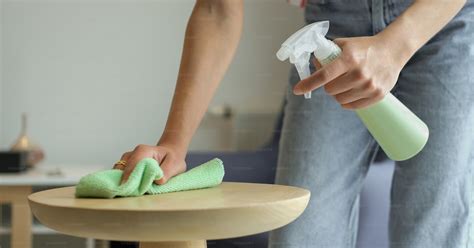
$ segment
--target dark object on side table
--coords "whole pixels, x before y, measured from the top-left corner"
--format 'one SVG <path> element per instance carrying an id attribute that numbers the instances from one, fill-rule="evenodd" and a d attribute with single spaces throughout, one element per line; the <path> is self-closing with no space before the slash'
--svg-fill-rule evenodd
<path id="1" fill-rule="evenodd" d="M 1 152 L 0 153 L 0 172 L 3 173 L 7 172 L 8 173 L 12 173 L 25 171 L 27 168 L 27 155 L 29 155 L 25 152 L 19 152 L 3 151 Z"/>

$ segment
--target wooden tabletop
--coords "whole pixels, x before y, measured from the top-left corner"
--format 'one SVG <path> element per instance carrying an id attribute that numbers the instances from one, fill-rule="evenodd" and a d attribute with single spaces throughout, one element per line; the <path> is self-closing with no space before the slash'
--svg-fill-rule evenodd
<path id="1" fill-rule="evenodd" d="M 147 195 L 138 197 L 107 199 L 78 199 L 74 197 L 74 187 L 59 188 L 35 193 L 29 196 L 30 206 L 35 216 L 45 225 L 60 232 L 76 236 L 109 240 L 150 241 L 179 241 L 192 240 L 219 239 L 249 235 L 272 230 L 285 225 L 296 219 L 304 210 L 309 200 L 310 192 L 301 188 L 279 185 L 225 182 L 220 185 L 212 188 L 156 195 Z"/>

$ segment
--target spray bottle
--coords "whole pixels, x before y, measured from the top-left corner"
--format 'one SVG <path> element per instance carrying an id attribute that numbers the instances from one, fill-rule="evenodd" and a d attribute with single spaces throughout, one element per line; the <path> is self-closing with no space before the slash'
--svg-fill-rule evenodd
<path id="1" fill-rule="evenodd" d="M 420 152 L 427 142 L 429 135 L 429 131 L 427 125 L 390 93 L 380 101 L 368 107 L 356 110 L 357 114 L 372 135 L 390 159 L 397 161 L 407 160 Z M 283 61 L 289 58 L 291 63 L 294 64 L 301 80 L 310 76 L 309 62 L 312 52 L 316 58 L 323 66 L 338 58 L 341 54 L 341 49 L 333 42 L 325 38 L 329 28 L 329 21 L 323 21 L 314 23 L 306 26 L 295 33 L 284 42 L 277 54 L 278 59 Z M 305 94 L 306 99 L 311 99 L 311 92 Z"/>

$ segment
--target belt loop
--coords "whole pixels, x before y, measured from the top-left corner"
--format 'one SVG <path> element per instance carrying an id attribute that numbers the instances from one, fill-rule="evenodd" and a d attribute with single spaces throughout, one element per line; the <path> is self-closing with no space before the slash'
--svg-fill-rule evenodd
<path id="1" fill-rule="evenodd" d="M 373 33 L 374 35 L 381 31 L 385 28 L 384 17 L 384 1 L 386 0 L 371 0 L 372 2 L 371 9 L 372 7 L 372 25 Z"/>

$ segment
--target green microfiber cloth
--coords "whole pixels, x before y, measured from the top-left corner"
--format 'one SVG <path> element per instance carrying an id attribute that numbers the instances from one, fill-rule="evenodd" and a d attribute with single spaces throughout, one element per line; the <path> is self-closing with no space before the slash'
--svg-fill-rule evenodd
<path id="1" fill-rule="evenodd" d="M 216 186 L 221 183 L 224 175 L 224 169 L 222 161 L 216 158 L 169 179 L 164 185 L 156 185 L 154 181 L 163 177 L 163 173 L 157 161 L 151 158 L 145 158 L 137 164 L 126 183 L 120 185 L 123 170 L 113 169 L 96 172 L 82 177 L 76 187 L 76 197 L 108 198 L 138 196 L 145 194 L 157 194 L 205 188 Z"/>

